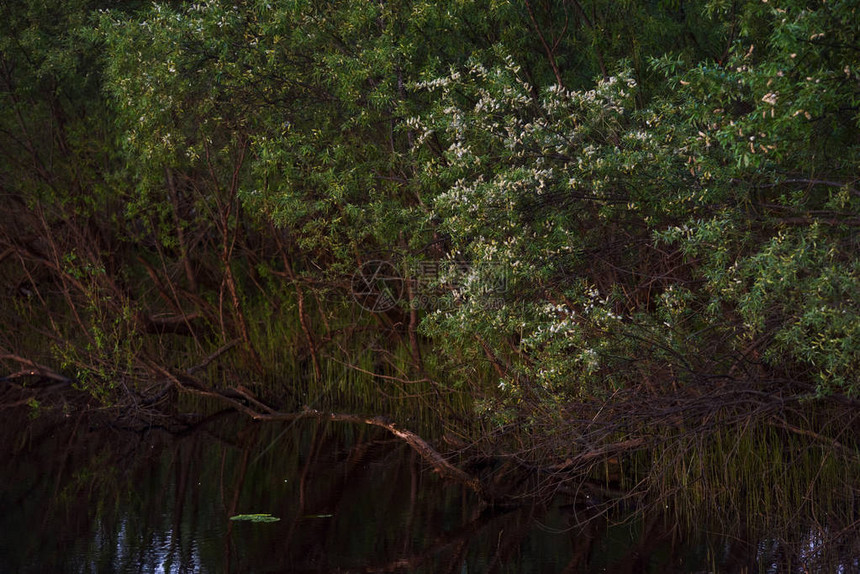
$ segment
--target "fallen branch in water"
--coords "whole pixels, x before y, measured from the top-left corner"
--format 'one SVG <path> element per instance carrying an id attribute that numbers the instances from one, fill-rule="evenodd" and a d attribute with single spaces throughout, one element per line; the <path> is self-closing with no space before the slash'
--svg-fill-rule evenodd
<path id="1" fill-rule="evenodd" d="M 255 398 L 249 390 L 241 386 L 220 390 L 208 389 L 188 373 L 176 374 L 152 362 L 149 366 L 160 373 L 176 386 L 179 391 L 217 399 L 255 420 L 264 421 L 293 421 L 301 419 L 312 419 L 370 425 L 385 429 L 408 444 L 415 451 L 442 477 L 456 481 L 468 487 L 482 497 L 486 494 L 480 480 L 452 464 L 426 441 L 414 432 L 398 427 L 395 422 L 381 416 L 369 417 L 345 413 L 331 413 L 308 408 L 296 413 L 285 413 L 276 411 Z"/>
<path id="2" fill-rule="evenodd" d="M 392 421 L 382 416 L 370 417 L 341 413 L 329 413 L 307 408 L 301 412 L 293 414 L 277 414 L 259 416 L 259 420 L 293 420 L 304 418 L 371 425 L 385 429 L 404 441 L 414 450 L 444 478 L 451 479 L 463 484 L 482 496 L 485 494 L 482 484 L 479 480 L 453 465 L 442 455 L 417 434 L 411 431 L 399 427 Z"/>
<path id="3" fill-rule="evenodd" d="M 520 504 L 528 500 L 545 499 L 563 492 L 606 510 L 624 501 L 641 500 L 648 494 L 662 501 L 677 491 L 660 485 L 680 483 L 684 477 L 672 476 L 673 468 L 683 468 L 689 453 L 701 448 L 702 441 L 719 441 L 721 434 L 734 427 L 740 438 L 750 426 L 778 427 L 793 434 L 809 437 L 829 447 L 847 461 L 855 461 L 852 439 L 817 426 L 806 428 L 794 421 L 803 420 L 797 408 L 806 395 L 780 380 L 758 381 L 717 381 L 707 385 L 692 385 L 650 394 L 634 388 L 621 390 L 604 399 L 569 403 L 560 417 L 553 420 L 551 428 L 527 427 L 517 421 L 478 438 L 476 443 L 459 445 L 461 455 L 470 450 L 473 457 L 464 457 L 458 465 L 416 433 L 385 417 L 323 411 L 307 407 L 297 412 L 281 412 L 256 397 L 254 392 L 240 385 L 214 389 L 192 375 L 191 370 L 172 371 L 151 361 L 147 368 L 162 375 L 162 394 L 168 387 L 184 393 L 211 398 L 257 421 L 296 421 L 303 418 L 381 427 L 409 446 L 440 476 L 466 486 L 492 505 Z M 643 463 L 650 451 L 668 459 L 650 464 Z M 228 344 L 217 352 L 222 353 L 232 346 Z"/>

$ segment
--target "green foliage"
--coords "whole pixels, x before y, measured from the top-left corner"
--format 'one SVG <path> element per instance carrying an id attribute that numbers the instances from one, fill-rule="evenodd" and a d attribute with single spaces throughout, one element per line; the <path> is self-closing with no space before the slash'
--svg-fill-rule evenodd
<path id="1" fill-rule="evenodd" d="M 477 334 L 499 346 L 505 340 L 514 341 L 525 365 L 514 380 L 534 382 L 554 396 L 569 397 L 601 391 L 601 372 L 618 381 L 627 375 L 606 359 L 623 354 L 627 327 L 619 311 L 621 303 L 613 285 L 588 270 L 606 243 L 647 238 L 648 228 L 696 209 L 697 192 L 673 125 L 665 128 L 659 115 L 634 109 L 636 83 L 626 71 L 600 82 L 593 90 L 570 91 L 554 86 L 534 99 L 532 87 L 520 76 L 520 69 L 509 56 L 502 67 L 488 69 L 476 61 L 468 69 L 416 87 L 438 91 L 438 103 L 428 115 L 414 122 L 422 140 L 437 137 L 449 146 L 441 157 L 424 159 L 423 180 L 441 190 L 433 202 L 434 214 L 454 240 L 456 257 L 504 271 L 508 283 L 502 307 L 492 304 L 496 293 L 470 292 L 461 305 L 429 315 L 424 323 L 429 335 L 463 333 L 453 340 L 469 345 L 469 335 Z M 473 283 L 478 287 L 487 282 L 478 277 Z M 621 237 L 611 237 L 617 229 L 623 229 Z M 642 229 L 629 228 L 638 221 Z"/>
<path id="2" fill-rule="evenodd" d="M 42 405 L 35 397 L 31 397 L 27 402 L 27 405 L 30 410 L 28 415 L 31 420 L 38 418 L 41 414 L 43 409 Z"/>
<path id="3" fill-rule="evenodd" d="M 355 267 L 355 250 L 398 243 L 399 230 L 413 220 L 413 207 L 420 199 L 408 183 L 409 161 L 400 158 L 408 149 L 408 136 L 396 128 L 411 105 L 404 100 L 403 85 L 421 70 L 435 65 L 423 36 L 439 26 L 449 29 L 459 24 L 456 10 L 447 19 L 435 3 L 284 3 L 274 9 L 263 1 L 239 6 L 224 1 L 174 7 L 157 4 L 133 18 L 106 12 L 99 23 L 111 55 L 107 61 L 110 94 L 124 127 L 126 152 L 141 160 L 137 168 L 152 175 L 150 188 L 163 188 L 163 167 L 179 168 L 201 186 L 204 203 L 233 187 L 253 218 L 262 218 L 293 230 L 301 249 L 323 259 L 332 273 L 343 273 Z M 144 196 L 142 205 L 148 206 L 158 197 Z M 207 172 L 212 176 L 201 181 L 195 174 Z M 451 44 L 442 44 L 436 51 L 451 50 Z"/>
<path id="4" fill-rule="evenodd" d="M 287 301 L 272 276 L 306 288 L 320 320 L 328 323 L 320 296 L 342 296 L 354 269 L 373 253 L 398 252 L 407 266 L 446 260 L 471 271 L 430 285 L 436 303 L 417 310 L 425 338 L 441 351 L 426 364 L 457 373 L 450 387 L 470 390 L 484 405 L 556 405 L 647 381 L 659 386 L 730 376 L 759 363 L 768 376 L 815 383 L 820 391 L 858 392 L 851 376 L 858 367 L 857 159 L 860 129 L 857 3 L 757 2 L 608 2 L 539 3 L 398 1 L 385 3 L 251 0 L 238 3 L 213 0 L 200 3 L 128 3 L 102 11 L 97 3 L 77 2 L 60 10 L 16 1 L 2 5 L 2 166 L 4 187 L 10 223 L 2 245 L 22 256 L 16 282 L 33 286 L 33 268 L 55 281 L 78 335 L 53 325 L 60 359 L 97 379 L 138 372 L 146 347 L 143 332 L 165 305 L 174 318 L 194 314 L 221 335 L 193 339 L 203 357 L 237 336 L 251 358 L 273 317 L 302 330 L 307 324 L 259 310 Z M 383 324 L 411 332 L 417 319 L 406 300 Z M 16 237 L 45 238 L 24 248 Z"/>
<path id="5" fill-rule="evenodd" d="M 821 390 L 858 391 L 851 377 L 860 365 L 856 233 L 860 195 L 855 186 L 858 136 L 856 18 L 852 5 L 826 6 L 816 10 L 785 2 L 746 6 L 742 22 L 747 35 L 737 40 L 725 64 L 689 64 L 671 54 L 653 62 L 675 90 L 655 98 L 644 108 L 636 106 L 636 85 L 627 71 L 600 81 L 593 90 L 538 89 L 529 84 L 512 57 L 489 69 L 477 62 L 416 86 L 436 92 L 439 103 L 415 122 L 420 142 L 439 141 L 442 152 L 420 151 L 423 182 L 439 191 L 433 202 L 434 215 L 452 238 L 454 256 L 504 266 L 512 283 L 502 309 L 492 309 L 478 293 L 425 319 L 427 333 L 456 345 L 475 345 L 469 334 L 479 334 L 499 348 L 513 347 L 522 368 L 510 371 L 500 387 L 537 383 L 554 397 L 599 392 L 601 377 L 612 387 L 657 369 L 660 362 L 675 365 L 688 381 L 725 373 L 751 350 L 774 369 L 801 380 L 811 376 Z M 668 245 L 680 263 L 651 256 Z M 646 284 L 648 297 L 633 296 Z M 611 250 L 614 241 L 628 244 Z"/>
<path id="6" fill-rule="evenodd" d="M 663 236 L 700 261 L 712 321 L 718 321 L 727 305 L 735 309 L 742 324 L 736 348 L 763 347 L 762 357 L 772 365 L 781 367 L 791 360 L 799 377 L 814 376 L 820 390 L 859 392 L 852 378 L 858 367 L 858 296 L 860 292 L 856 240 L 860 195 L 854 183 L 860 151 L 858 61 L 856 46 L 860 30 L 852 3 L 810 9 L 805 3 L 778 2 L 750 6 L 746 15 L 745 36 L 738 40 L 726 67 L 700 66 L 674 77 L 682 88 L 673 101 L 699 133 L 689 146 L 694 166 L 721 182 L 722 196 L 713 217 L 668 230 Z"/>

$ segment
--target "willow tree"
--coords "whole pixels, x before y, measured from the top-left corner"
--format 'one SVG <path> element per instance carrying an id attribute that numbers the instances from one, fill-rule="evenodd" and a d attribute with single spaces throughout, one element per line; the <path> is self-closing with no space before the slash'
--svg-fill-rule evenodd
<path id="1" fill-rule="evenodd" d="M 500 423 L 534 409 L 551 414 L 572 402 L 632 388 L 662 392 L 680 387 L 728 383 L 753 388 L 785 387 L 801 393 L 855 393 L 860 331 L 857 231 L 860 196 L 856 181 L 858 142 L 857 20 L 854 6 L 778 2 L 739 4 L 730 49 L 721 61 L 694 62 L 679 53 L 651 59 L 651 69 L 665 77 L 665 88 L 641 107 L 636 73 L 622 65 L 587 91 L 533 85 L 512 53 L 499 65 L 485 65 L 478 59 L 446 75 L 415 85 L 436 95 L 438 106 L 414 120 L 423 179 L 438 190 L 432 207 L 458 256 L 507 273 L 509 287 L 502 293 L 488 293 L 480 276 L 424 322 L 436 342 L 473 357 L 485 357 L 497 368 L 499 393 L 490 393 L 487 414 Z M 716 2 L 709 5 L 714 18 L 731 9 Z"/>
<path id="2" fill-rule="evenodd" d="M 222 344 L 237 336 L 257 366 L 253 327 L 246 308 L 256 289 L 254 273 L 274 271 L 299 284 L 308 283 L 346 295 L 350 276 L 368 258 L 392 256 L 415 263 L 438 256 L 439 230 L 430 206 L 438 189 L 425 187 L 413 149 L 416 133 L 406 120 L 432 107 L 432 96 L 409 87 L 466 63 L 471 56 L 494 58 L 500 47 L 518 54 L 535 86 L 555 80 L 575 84 L 589 83 L 594 72 L 641 43 L 629 20 L 619 19 L 607 2 L 597 2 L 586 11 L 579 3 L 561 6 L 543 3 L 335 2 L 210 2 L 182 5 L 154 4 L 135 13 L 105 11 L 100 15 L 98 36 L 106 48 L 102 60 L 133 191 L 126 217 L 143 233 L 140 243 L 158 248 L 160 258 L 177 252 L 179 290 L 195 292 L 207 275 L 221 278 L 218 300 L 227 302 L 228 313 L 202 310 L 200 298 L 172 304 L 190 314 L 204 313 L 222 334 Z M 398 317 L 376 317 L 397 331 L 408 331 L 413 364 L 421 365 L 416 329 L 420 312 L 406 299 Z M 684 29 L 684 17 L 677 8 L 650 7 L 635 16 L 656 30 L 660 23 Z M 299 304 L 305 336 L 314 355 L 314 326 Z M 167 288 L 161 299 L 176 298 Z M 666 37 L 648 39 L 661 45 Z M 599 46 L 594 54 L 582 47 Z"/>

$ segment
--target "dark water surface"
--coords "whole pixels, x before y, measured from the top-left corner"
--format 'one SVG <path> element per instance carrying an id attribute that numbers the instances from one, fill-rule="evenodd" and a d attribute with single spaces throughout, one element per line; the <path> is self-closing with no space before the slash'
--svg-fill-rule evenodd
<path id="1" fill-rule="evenodd" d="M 588 521 L 589 509 L 562 500 L 553 505 L 501 511 L 484 508 L 471 492 L 439 480 L 410 449 L 380 429 L 307 421 L 289 424 L 256 423 L 236 414 L 219 413 L 180 433 L 156 427 L 135 430 L 94 422 L 92 416 L 41 416 L 33 420 L 26 409 L 3 410 L 0 491 L 0 572 L 454 572 L 643 572 L 780 571 L 781 549 L 775 541 L 747 541 L 737 537 L 715 538 L 704 533 L 685 537 L 664 520 L 633 520 L 612 527 L 603 517 Z M 281 519 L 276 523 L 231 522 L 231 515 L 267 512 Z"/>

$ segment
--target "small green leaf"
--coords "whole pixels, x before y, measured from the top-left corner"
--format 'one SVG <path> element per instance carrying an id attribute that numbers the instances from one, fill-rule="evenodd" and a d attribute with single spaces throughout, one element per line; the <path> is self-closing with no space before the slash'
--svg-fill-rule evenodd
<path id="1" fill-rule="evenodd" d="M 271 514 L 243 514 L 239 515 L 231 516 L 230 520 L 237 521 L 245 521 L 262 523 L 275 522 L 280 521 L 280 518 L 272 516 Z"/>

